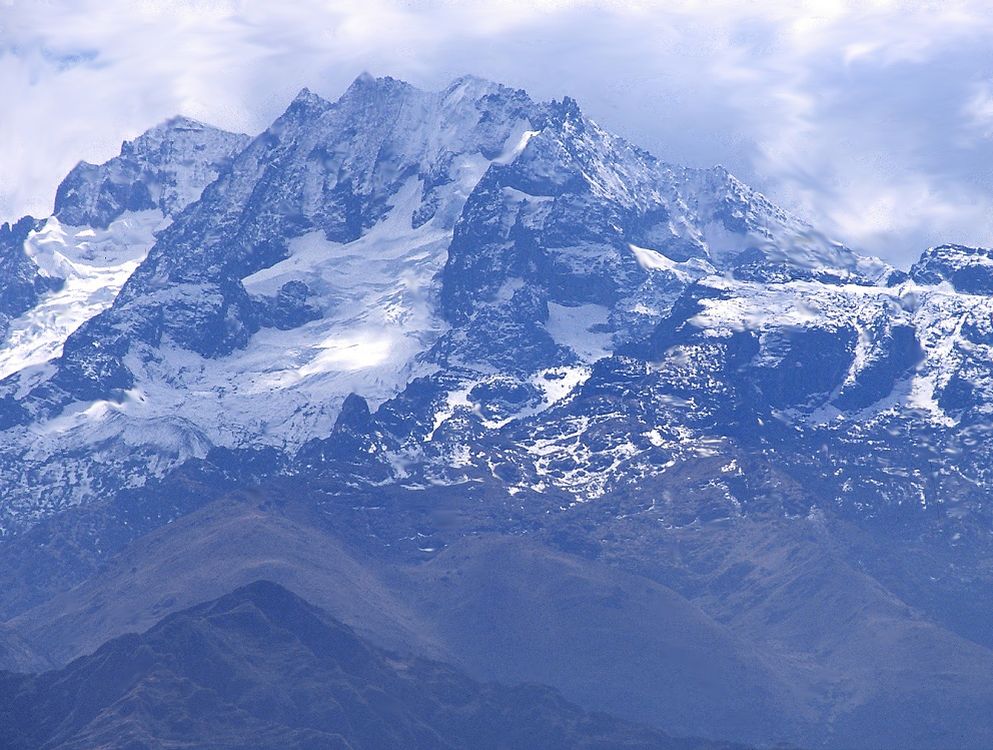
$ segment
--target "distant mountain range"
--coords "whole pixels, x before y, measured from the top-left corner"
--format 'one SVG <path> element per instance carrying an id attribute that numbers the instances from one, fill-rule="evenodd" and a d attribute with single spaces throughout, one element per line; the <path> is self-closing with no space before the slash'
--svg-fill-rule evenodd
<path id="1" fill-rule="evenodd" d="M 537 103 L 525 92 L 467 76 L 438 93 L 363 75 L 334 103 L 304 89 L 266 131 L 252 139 L 177 117 L 138 137 L 106 165 L 78 165 L 58 189 L 53 216 L 0 227 L 0 623 L 0 664 L 23 671 L 64 664 L 114 638 L 261 577 L 280 581 L 382 646 L 451 662 L 475 679 L 549 684 L 577 704 L 684 736 L 833 748 L 984 748 L 993 744 L 993 436 L 993 251 L 949 245 L 929 249 L 905 271 L 831 241 L 718 167 L 702 170 L 671 165 L 601 129 L 571 99 Z"/>

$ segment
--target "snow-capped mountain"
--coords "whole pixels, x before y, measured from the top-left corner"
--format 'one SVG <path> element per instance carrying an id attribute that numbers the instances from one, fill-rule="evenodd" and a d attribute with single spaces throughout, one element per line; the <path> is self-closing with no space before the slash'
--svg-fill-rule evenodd
<path id="1" fill-rule="evenodd" d="M 89 226 L 95 229 L 106 229 L 124 213 L 157 210 L 164 216 L 171 217 L 199 198 L 204 187 L 215 179 L 230 159 L 247 145 L 250 137 L 220 130 L 184 117 L 175 117 L 153 128 L 134 140 L 123 143 L 120 155 L 101 165 L 80 162 L 60 184 L 55 197 L 54 215 L 61 223 L 72 226 Z"/>
<path id="2" fill-rule="evenodd" d="M 440 93 L 425 93 L 399 81 L 362 76 L 334 104 L 304 90 L 267 131 L 251 141 L 178 118 L 143 134 L 106 165 L 76 167 L 59 189 L 53 218 L 8 230 L 32 292 L 15 308 L 1 352 L 8 461 L 19 467 L 4 507 L 5 516 L 39 513 L 107 490 L 103 474 L 140 482 L 144 463 L 162 468 L 220 445 L 270 444 L 289 450 L 329 432 L 344 397 L 355 391 L 374 405 L 399 394 L 414 377 L 453 367 L 507 368 L 528 383 L 553 366 L 568 374 L 551 390 L 563 397 L 587 364 L 648 333 L 689 281 L 739 265 L 751 274 L 824 274 L 861 279 L 879 269 L 838 246 L 827 243 L 720 169 L 700 171 L 669 166 L 602 130 L 582 115 L 574 101 L 535 103 L 524 93 L 472 78 L 462 78 Z M 78 451 L 89 456 L 79 465 L 61 458 Z M 24 480 L 41 470 L 58 489 L 44 481 Z M 61 456 L 58 465 L 39 469 L 51 454 Z"/>
<path id="3" fill-rule="evenodd" d="M 955 718 L 954 695 L 941 716 L 883 711 L 895 686 L 882 678 L 914 663 L 925 681 L 940 667 L 960 676 L 976 706 L 993 705 L 980 673 L 993 663 L 990 478 L 993 395 L 993 277 L 990 251 L 951 245 L 932 248 L 906 273 L 831 241 L 718 167 L 700 170 L 668 164 L 600 128 L 570 99 L 537 103 L 524 92 L 467 76 L 437 93 L 363 75 L 334 103 L 304 89 L 272 125 L 253 139 L 177 118 L 147 132 L 105 165 L 76 167 L 59 189 L 53 216 L 0 228 L 0 520 L 8 558 L 51 566 L 54 590 L 69 589 L 134 537 L 189 513 L 212 495 L 257 485 L 265 497 L 302 496 L 362 540 L 421 563 L 480 533 L 523 535 L 585 558 L 609 561 L 672 588 L 729 633 L 762 649 L 773 693 L 793 684 L 822 701 L 785 714 L 789 741 L 807 740 L 828 725 L 834 747 L 873 746 L 870 728 L 900 724 L 909 737 Z M 727 724 L 765 742 L 750 705 Z M 91 534 L 59 531 L 71 507 Z M 980 721 L 969 745 L 993 736 L 993 727 Z M 893 645 L 874 651 L 881 620 Z"/>
<path id="4" fill-rule="evenodd" d="M 837 433 L 916 415 L 940 431 L 978 418 L 987 407 L 988 298 L 982 292 L 988 253 L 954 246 L 930 249 L 908 275 L 831 242 L 719 168 L 701 171 L 667 164 L 596 126 L 573 101 L 535 103 L 526 93 L 466 76 L 434 94 L 389 78 L 361 77 L 334 103 L 304 89 L 268 130 L 250 141 L 178 117 L 144 134 L 104 166 L 80 164 L 59 188 L 54 216 L 5 229 L 7 331 L 0 352 L 6 476 L 4 515 L 8 526 L 137 482 L 215 447 L 270 445 L 288 452 L 329 435 L 346 397 L 354 392 L 388 419 L 396 399 L 419 399 L 377 454 L 388 477 L 404 478 L 408 465 L 424 461 L 429 473 L 458 474 L 460 462 L 489 467 L 493 460 L 454 426 L 498 440 L 520 428 L 550 435 L 512 463 L 526 465 L 524 488 L 556 483 L 583 498 L 666 464 L 703 419 L 740 421 L 730 408 L 730 391 L 756 412 L 800 430 Z M 630 368 L 633 360 L 655 375 L 645 400 L 662 388 L 687 401 L 670 433 L 653 424 L 602 451 L 572 445 L 574 426 L 554 409 L 577 409 L 593 374 Z M 563 473 L 546 468 L 564 462 L 576 465 Z"/>

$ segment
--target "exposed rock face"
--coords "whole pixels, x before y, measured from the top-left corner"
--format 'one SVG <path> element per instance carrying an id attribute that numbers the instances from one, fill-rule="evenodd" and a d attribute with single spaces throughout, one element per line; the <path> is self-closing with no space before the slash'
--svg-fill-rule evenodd
<path id="1" fill-rule="evenodd" d="M 918 283 L 932 285 L 947 281 L 955 290 L 966 294 L 987 295 L 993 293 L 993 250 L 955 245 L 941 245 L 927 250 L 911 268 L 910 275 Z"/>
<path id="2" fill-rule="evenodd" d="M 10 320 L 34 307 L 45 292 L 57 289 L 61 286 L 62 280 L 44 275 L 23 249 L 30 233 L 38 228 L 40 223 L 28 215 L 12 225 L 7 223 L 0 225 L 0 278 L 4 279 L 0 292 L 0 337 L 6 337 Z"/>
<path id="3" fill-rule="evenodd" d="M 244 135 L 229 133 L 183 117 L 176 117 L 123 144 L 120 155 L 101 165 L 82 162 L 74 168 L 60 185 L 56 193 L 54 214 L 62 223 L 75 226 L 89 226 L 105 229 L 124 213 L 156 209 L 168 216 L 173 216 L 199 197 L 204 187 L 215 179 L 227 161 L 244 148 L 250 138 Z"/>

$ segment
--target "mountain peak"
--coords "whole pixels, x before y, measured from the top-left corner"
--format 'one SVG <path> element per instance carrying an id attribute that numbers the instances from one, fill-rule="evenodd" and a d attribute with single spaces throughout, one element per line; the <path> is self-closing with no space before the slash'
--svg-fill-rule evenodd
<path id="1" fill-rule="evenodd" d="M 385 91 L 389 92 L 414 89 L 413 85 L 390 76 L 376 77 L 364 70 L 354 80 L 342 96 L 343 99 L 373 91 Z"/>
<path id="2" fill-rule="evenodd" d="M 292 103 L 319 104 L 327 104 L 327 100 L 315 93 L 305 86 L 306 87 L 301 88 L 292 101 Z"/>
<path id="3" fill-rule="evenodd" d="M 376 83 L 378 79 L 365 69 L 353 80 L 352 86 L 359 86 L 372 84 Z"/>
<path id="4" fill-rule="evenodd" d="M 468 97 L 474 99 L 479 99 L 487 95 L 510 90 L 503 85 L 478 76 L 466 74 L 455 79 L 442 91 L 442 95 L 448 102 Z"/>
<path id="5" fill-rule="evenodd" d="M 945 244 L 928 248 L 910 270 L 910 277 L 919 284 L 934 285 L 947 281 L 959 292 L 981 295 L 993 294 L 993 249 L 952 244 Z"/>
<path id="6" fill-rule="evenodd" d="M 202 138 L 204 133 L 211 133 L 226 134 L 222 130 L 186 116 L 176 115 L 165 120 L 150 128 L 132 140 L 123 141 L 120 155 L 125 157 L 137 153 L 142 153 L 161 148 L 164 143 L 174 143 L 180 139 L 193 137 L 198 140 Z"/>
<path id="7" fill-rule="evenodd" d="M 217 130 L 217 128 L 190 117 L 183 115 L 175 115 L 168 118 L 145 132 L 139 138 L 146 137 L 152 134 L 170 132 L 180 130 Z"/>
<path id="8" fill-rule="evenodd" d="M 472 85 L 476 84 L 490 86 L 497 86 L 501 85 L 483 77 L 468 73 L 457 76 L 449 85 L 448 88 L 453 88 L 462 85 Z"/>
<path id="9" fill-rule="evenodd" d="M 269 128 L 279 128 L 279 124 L 285 122 L 285 118 L 303 117 L 305 120 L 318 115 L 331 106 L 330 102 L 312 91 L 307 87 L 303 87 L 296 95 L 287 107 L 283 115 Z"/>
<path id="10" fill-rule="evenodd" d="M 245 604 L 250 604 L 259 610 L 285 622 L 299 622 L 305 615 L 314 612 L 314 607 L 283 586 L 270 580 L 260 579 L 244 585 L 208 604 L 202 605 L 199 609 L 215 612 L 230 612 Z M 351 630 L 346 626 L 338 623 L 342 629 Z"/>
<path id="11" fill-rule="evenodd" d="M 132 140 L 123 142 L 119 155 L 101 165 L 80 162 L 61 183 L 56 194 L 54 213 L 63 223 L 74 226 L 87 225 L 104 229 L 125 211 L 140 211 L 158 208 L 166 215 L 175 214 L 198 197 L 205 186 L 217 176 L 221 164 L 243 148 L 250 140 L 247 135 L 225 131 L 184 116 L 175 116 L 154 126 Z"/>
<path id="12" fill-rule="evenodd" d="M 143 634 L 121 636 L 59 670 L 36 675 L 0 674 L 0 745 L 7 748 L 146 747 L 131 737 L 154 738 L 159 746 L 312 748 L 317 747 L 624 747 L 643 750 L 682 745 L 660 732 L 580 709 L 549 688 L 533 685 L 511 688 L 494 683 L 482 685 L 449 665 L 394 655 L 357 635 L 351 628 L 277 584 L 260 580 L 217 599 L 173 614 Z M 190 701 L 189 695 L 209 698 Z"/>
<path id="13" fill-rule="evenodd" d="M 583 114 L 576 100 L 568 96 L 564 96 L 560 102 L 556 101 L 552 101 L 552 109 L 556 116 L 563 122 L 575 122 L 583 119 Z"/>

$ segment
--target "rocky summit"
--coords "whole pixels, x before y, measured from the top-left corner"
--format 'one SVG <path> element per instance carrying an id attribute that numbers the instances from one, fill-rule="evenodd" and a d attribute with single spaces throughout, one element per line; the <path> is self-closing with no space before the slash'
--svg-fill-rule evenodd
<path id="1" fill-rule="evenodd" d="M 310 597 L 378 643 L 444 658 L 476 678 L 548 683 L 576 703 L 677 735 L 844 750 L 984 748 L 993 743 L 993 436 L 993 251 L 952 245 L 930 248 L 906 271 L 830 240 L 721 168 L 693 169 L 670 164 L 599 127 L 571 100 L 536 102 L 526 92 L 468 76 L 432 93 L 397 80 L 362 75 L 334 102 L 304 89 L 266 130 L 252 139 L 177 117 L 136 138 L 106 165 L 77 165 L 58 189 L 53 215 L 0 228 L 0 622 L 19 656 L 13 667 L 61 663 L 211 594 L 211 570 L 233 586 L 268 576 Z M 158 571 L 124 608 L 121 571 Z M 542 644 L 515 661 L 501 642 Z"/>

